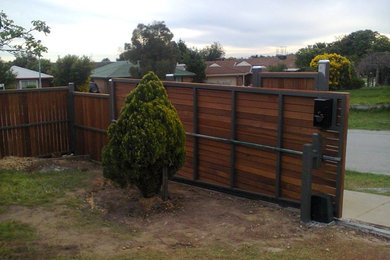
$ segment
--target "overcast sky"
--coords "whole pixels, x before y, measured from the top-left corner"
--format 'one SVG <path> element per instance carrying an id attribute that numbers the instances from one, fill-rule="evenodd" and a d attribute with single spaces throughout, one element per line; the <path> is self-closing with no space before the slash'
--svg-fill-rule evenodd
<path id="1" fill-rule="evenodd" d="M 214 42 L 219 42 L 224 48 L 227 57 L 247 57 L 254 54 L 265 55 L 275 55 L 277 47 L 285 46 L 288 53 L 296 52 L 300 48 L 320 41 L 331 42 L 338 37 L 359 30 L 370 29 L 390 37 L 390 0 L 344 0 L 297 0 L 293 1 L 271 0 L 195 0 L 187 1 L 139 0 L 133 1 L 103 0 L 1 0 L 0 7 L 16 24 L 29 28 L 31 20 L 43 20 L 51 27 L 51 34 L 37 36 L 48 48 L 48 52 L 43 56 L 53 61 L 68 54 L 85 55 L 98 62 L 106 57 L 113 61 L 117 58 L 125 42 L 130 42 L 132 32 L 139 23 L 149 24 L 155 21 L 164 21 L 175 36 L 175 40 L 182 39 L 191 47 L 201 48 Z M 8 60 L 12 58 L 0 52 L 2 59 Z"/>

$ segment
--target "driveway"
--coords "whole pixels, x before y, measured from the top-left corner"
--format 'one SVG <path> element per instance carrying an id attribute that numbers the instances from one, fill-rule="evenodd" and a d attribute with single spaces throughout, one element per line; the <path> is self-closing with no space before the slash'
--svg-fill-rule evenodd
<path id="1" fill-rule="evenodd" d="M 348 130 L 346 164 L 346 169 L 362 172 L 366 172 L 390 175 L 390 131 L 379 131 L 357 130 Z"/>

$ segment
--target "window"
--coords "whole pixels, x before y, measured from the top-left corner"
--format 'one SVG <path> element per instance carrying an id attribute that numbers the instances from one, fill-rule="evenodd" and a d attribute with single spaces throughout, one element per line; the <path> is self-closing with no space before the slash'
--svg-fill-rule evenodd
<path id="1" fill-rule="evenodd" d="M 37 88 L 38 84 L 38 80 L 21 80 L 19 83 L 19 85 L 20 89 L 31 88 Z"/>

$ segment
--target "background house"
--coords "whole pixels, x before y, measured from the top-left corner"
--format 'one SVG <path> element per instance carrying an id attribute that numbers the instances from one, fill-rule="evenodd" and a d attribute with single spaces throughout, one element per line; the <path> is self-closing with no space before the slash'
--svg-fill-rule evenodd
<path id="1" fill-rule="evenodd" d="M 130 72 L 130 68 L 138 66 L 128 61 L 117 61 L 94 69 L 92 72 L 91 76 L 91 80 L 95 82 L 97 84 L 100 93 L 108 93 L 108 88 L 109 80 L 112 78 L 132 78 L 132 76 Z"/>
<path id="2" fill-rule="evenodd" d="M 17 66 L 13 66 L 9 69 L 16 75 L 16 89 L 33 88 L 38 88 L 39 84 L 39 72 Z M 43 73 L 41 73 L 41 77 L 42 87 L 51 87 L 52 85 L 53 77 L 54 76 Z"/>
<path id="3" fill-rule="evenodd" d="M 167 80 L 171 80 L 179 82 L 193 82 L 193 78 L 197 75 L 194 73 L 186 70 L 186 65 L 184 64 L 177 64 L 175 70 L 174 74 L 166 74 L 166 78 Z"/>
<path id="4" fill-rule="evenodd" d="M 243 59 L 232 59 L 212 61 L 207 61 L 206 64 L 207 65 L 206 72 L 206 83 L 229 85 L 246 86 L 250 86 L 252 83 L 252 72 L 253 66 L 261 66 L 263 72 L 268 70 L 271 66 L 275 66 L 279 64 L 284 64 L 288 68 L 284 71 L 295 71 L 300 70 L 295 67 L 295 55 L 286 55 L 282 58 L 274 56 Z"/>

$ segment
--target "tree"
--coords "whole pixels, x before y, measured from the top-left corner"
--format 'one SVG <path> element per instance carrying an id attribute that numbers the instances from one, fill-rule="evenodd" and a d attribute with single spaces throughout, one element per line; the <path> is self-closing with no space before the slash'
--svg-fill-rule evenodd
<path id="1" fill-rule="evenodd" d="M 15 54 L 16 58 L 15 60 L 11 62 L 13 66 L 14 65 L 25 68 L 37 71 L 39 70 L 39 62 L 37 58 L 31 54 L 21 53 L 17 53 L 19 54 Z M 48 74 L 52 74 L 51 70 L 52 64 L 50 60 L 46 59 L 42 59 L 40 60 L 41 64 L 41 72 Z"/>
<path id="2" fill-rule="evenodd" d="M 221 44 L 217 42 L 215 42 L 209 46 L 207 46 L 203 49 L 201 51 L 202 57 L 203 55 L 204 60 L 208 61 L 212 61 L 223 57 L 225 54 L 225 52 Z"/>
<path id="3" fill-rule="evenodd" d="M 54 85 L 61 86 L 68 85 L 69 81 L 75 83 L 77 90 L 82 91 L 88 91 L 90 79 L 91 72 L 93 68 L 93 64 L 89 58 L 85 56 L 79 57 L 75 55 L 68 55 L 63 58 L 58 58 L 56 63 L 54 66 L 53 71 L 54 81 Z"/>
<path id="4" fill-rule="evenodd" d="M 299 49 L 297 53 L 295 54 L 296 58 L 295 62 L 296 66 L 302 69 L 303 70 L 311 70 L 310 65 L 310 63 L 315 56 L 322 54 L 326 52 L 327 44 L 325 43 L 317 43 L 313 45 L 308 45 L 307 47 Z"/>
<path id="5" fill-rule="evenodd" d="M 196 75 L 193 80 L 193 82 L 203 82 L 206 77 L 206 72 L 205 74 L 206 66 L 206 65 L 203 58 L 201 53 L 196 49 L 191 49 L 187 47 L 184 41 L 180 40 L 177 44 L 179 52 L 178 57 L 178 63 L 182 63 L 186 64 L 186 69 L 191 72 L 195 73 Z"/>
<path id="6" fill-rule="evenodd" d="M 318 60 L 330 60 L 329 79 L 329 86 L 331 90 L 335 90 L 348 87 L 350 85 L 352 77 L 351 72 L 351 62 L 345 57 L 335 53 L 331 54 L 326 53 L 322 55 L 317 55 L 310 63 L 310 67 L 317 70 L 318 68 Z"/>
<path id="7" fill-rule="evenodd" d="M 8 18 L 8 16 L 2 11 L 0 11 L 0 50 L 14 54 L 16 53 L 25 52 L 40 56 L 42 52 L 47 52 L 47 47 L 43 46 L 40 40 L 35 39 L 33 35 L 34 32 L 42 32 L 46 35 L 50 33 L 50 29 L 45 22 L 38 20 L 31 21 L 32 27 L 28 29 L 26 29 L 21 26 L 14 24 L 14 21 Z"/>
<path id="8" fill-rule="evenodd" d="M 154 72 L 161 78 L 165 78 L 165 74 L 173 73 L 175 69 L 177 57 L 177 48 L 176 43 L 172 41 L 173 37 L 172 33 L 162 20 L 161 22 L 154 22 L 148 25 L 140 24 L 134 30 L 132 36 L 131 43 L 125 43 L 125 52 L 121 54 L 120 59 L 123 60 L 129 60 L 135 64 L 139 64 L 139 67 L 132 67 L 130 73 L 139 77 L 141 77 L 150 71 Z"/>
<path id="9" fill-rule="evenodd" d="M 283 63 L 280 62 L 275 65 L 273 65 L 269 66 L 268 71 L 271 72 L 282 72 L 286 70 L 287 69 L 287 65 Z"/>
<path id="10" fill-rule="evenodd" d="M 15 76 L 10 69 L 10 65 L 4 62 L 0 59 L 0 84 L 4 84 L 6 88 L 11 88 L 13 83 L 15 82 Z"/>
<path id="11" fill-rule="evenodd" d="M 366 55 L 359 63 L 357 67 L 358 72 L 362 75 L 367 76 L 367 82 L 371 82 L 371 79 L 375 77 L 375 85 L 381 85 L 390 83 L 390 52 L 375 52 Z"/>
<path id="12" fill-rule="evenodd" d="M 386 36 L 382 35 L 375 31 L 369 30 L 359 30 L 343 37 L 341 39 L 329 44 L 327 51 L 330 52 L 334 52 L 347 57 L 353 62 L 357 62 L 365 56 L 365 55 L 374 51 L 378 52 L 385 51 L 390 51 L 390 40 Z"/>
<path id="13" fill-rule="evenodd" d="M 181 122 L 175 109 L 170 102 L 165 89 L 158 77 L 152 71 L 144 76 L 138 86 L 127 97 L 123 108 L 117 121 L 109 126 L 108 133 L 109 141 L 108 145 L 104 147 L 102 154 L 103 170 L 104 177 L 108 178 L 120 185 L 122 188 L 132 185 L 136 185 L 142 193 L 144 197 L 150 197 L 158 193 L 160 189 L 162 181 L 162 168 L 168 167 L 168 176 L 172 177 L 184 163 L 185 159 L 185 133 Z"/>

